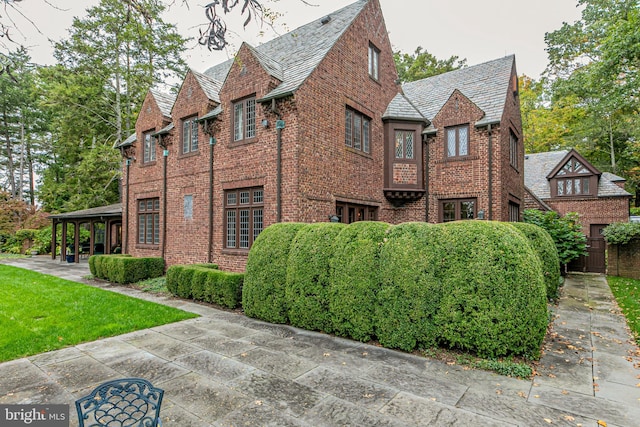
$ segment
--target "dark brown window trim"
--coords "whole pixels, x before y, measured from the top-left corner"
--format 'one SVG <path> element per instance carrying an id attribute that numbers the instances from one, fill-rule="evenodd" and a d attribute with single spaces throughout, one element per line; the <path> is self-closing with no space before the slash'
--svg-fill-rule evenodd
<path id="1" fill-rule="evenodd" d="M 197 125 L 198 114 L 193 114 L 185 117 L 180 120 L 181 124 L 180 129 L 178 153 L 179 151 L 180 156 L 188 156 L 199 152 L 200 144 L 200 138 L 201 134 L 198 123 Z M 189 132 L 190 141 L 189 142 L 189 149 L 186 153 L 184 150 L 184 142 L 185 122 L 190 123 L 191 128 Z M 192 133 L 193 129 L 193 123 L 196 123 L 196 133 L 197 131 L 196 141 L 197 147 L 193 149 Z"/>
<path id="2" fill-rule="evenodd" d="M 230 146 L 234 146 L 234 144 L 241 145 L 255 141 L 258 137 L 258 113 L 260 104 L 257 101 L 255 93 L 232 101 L 231 112 Z M 242 103 L 242 138 L 236 139 L 235 130 L 236 132 L 236 106 Z M 253 136 L 247 136 L 248 126 L 249 121 L 247 118 L 247 105 L 249 101 L 253 101 Z"/>
<path id="3" fill-rule="evenodd" d="M 444 128 L 444 159 L 463 159 L 468 157 L 472 155 L 471 136 L 471 132 L 472 126 L 468 123 L 463 124 L 452 126 L 448 126 Z M 458 154 L 460 147 L 459 130 L 465 128 L 466 128 L 467 136 L 466 145 L 467 143 L 467 154 L 462 155 Z M 456 154 L 449 156 L 449 146 L 448 135 L 450 130 L 456 130 L 456 140 L 455 144 Z"/>

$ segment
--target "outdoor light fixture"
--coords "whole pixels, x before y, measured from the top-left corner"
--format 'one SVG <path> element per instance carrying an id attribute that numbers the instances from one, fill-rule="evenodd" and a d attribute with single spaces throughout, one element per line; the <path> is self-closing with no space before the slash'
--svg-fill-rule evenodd
<path id="1" fill-rule="evenodd" d="M 269 126 L 269 121 L 267 119 L 263 119 L 261 122 L 261 123 L 264 128 L 268 128 Z"/>
<path id="2" fill-rule="evenodd" d="M 485 218 L 485 212 L 484 210 L 480 210 L 477 215 L 477 219 L 482 220 L 486 219 Z"/>
<path id="3" fill-rule="evenodd" d="M 330 214 L 329 217 L 330 222 L 332 222 L 336 223 L 340 222 L 340 218 L 336 215 L 334 214 Z"/>

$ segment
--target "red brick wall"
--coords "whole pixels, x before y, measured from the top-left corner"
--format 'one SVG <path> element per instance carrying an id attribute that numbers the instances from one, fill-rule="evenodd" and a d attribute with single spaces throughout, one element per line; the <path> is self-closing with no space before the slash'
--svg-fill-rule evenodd
<path id="1" fill-rule="evenodd" d="M 640 240 L 635 239 L 625 245 L 607 245 L 607 274 L 623 277 L 636 279 L 640 279 Z"/>
<path id="2" fill-rule="evenodd" d="M 550 207 L 562 216 L 569 212 L 578 212 L 583 231 L 590 238 L 590 224 L 609 224 L 615 222 L 628 222 L 629 218 L 629 199 L 626 197 L 616 197 L 614 198 L 588 198 L 582 199 L 578 198 L 567 200 L 554 199 L 545 201 Z"/>

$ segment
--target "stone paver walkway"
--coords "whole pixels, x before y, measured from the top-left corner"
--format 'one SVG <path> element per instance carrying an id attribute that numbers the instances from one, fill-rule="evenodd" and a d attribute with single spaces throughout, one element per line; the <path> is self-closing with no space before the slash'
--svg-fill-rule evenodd
<path id="1" fill-rule="evenodd" d="M 340 338 L 281 325 L 274 325 L 192 302 L 146 294 L 130 288 L 86 280 L 88 265 L 59 263 L 41 256 L 29 259 L 4 261 L 13 265 L 74 280 L 198 313 L 201 317 L 92 342 L 0 364 L 0 403 L 72 403 L 104 380 L 133 375 L 146 378 L 166 391 L 162 409 L 163 424 L 168 427 L 241 426 L 442 426 L 448 425 L 525 426 L 597 426 L 600 420 L 610 426 L 640 426 L 639 355 L 603 276 L 574 274 L 566 281 L 563 297 L 553 313 L 554 322 L 534 381 L 514 379 L 487 372 L 472 370 Z M 71 426 L 78 425 L 72 405 Z"/>

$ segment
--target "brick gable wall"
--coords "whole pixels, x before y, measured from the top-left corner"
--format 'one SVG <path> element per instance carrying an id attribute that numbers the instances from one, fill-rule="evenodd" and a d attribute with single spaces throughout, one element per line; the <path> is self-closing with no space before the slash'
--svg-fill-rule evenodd
<path id="1" fill-rule="evenodd" d="M 608 224 L 616 222 L 629 222 L 629 197 L 590 198 L 574 198 L 563 200 L 556 199 L 544 200 L 548 205 L 562 216 L 570 212 L 578 212 L 583 233 L 590 238 L 590 226 L 593 224 Z"/>

